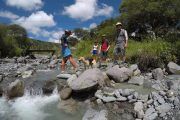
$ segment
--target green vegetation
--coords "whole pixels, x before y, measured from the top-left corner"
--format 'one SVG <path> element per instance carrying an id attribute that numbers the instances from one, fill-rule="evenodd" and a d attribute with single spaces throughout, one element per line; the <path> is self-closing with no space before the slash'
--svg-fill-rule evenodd
<path id="1" fill-rule="evenodd" d="M 180 46 L 180 7 L 180 0 L 149 0 L 151 1 L 143 0 L 123 0 L 121 5 L 119 9 L 121 16 L 104 21 L 93 30 L 95 34 L 93 37 L 86 34 L 87 37 L 83 38 L 79 44 L 77 45 L 77 49 L 74 54 L 78 57 L 83 56 L 87 57 L 91 55 L 90 51 L 91 51 L 94 41 L 98 41 L 100 45 L 101 39 L 101 35 L 106 33 L 107 39 L 111 42 L 111 47 L 109 53 L 109 57 L 113 57 L 114 42 L 116 34 L 115 25 L 117 21 L 123 22 L 123 27 L 127 30 L 129 34 L 137 30 L 141 35 L 141 42 L 131 39 L 129 41 L 127 50 L 127 62 L 132 63 L 138 63 L 141 70 L 148 70 L 148 68 L 164 67 L 170 61 L 176 62 L 180 65 L 180 54 L 179 50 Z M 156 34 L 156 39 L 153 39 L 148 36 L 148 30 L 152 31 Z"/>
<path id="2" fill-rule="evenodd" d="M 24 55 L 27 49 L 54 49 L 59 51 L 59 47 L 58 44 L 51 43 L 47 42 L 44 42 L 27 38 L 27 34 L 26 30 L 22 27 L 18 25 L 6 25 L 0 24 L 0 57 L 8 57 L 19 56 Z"/>

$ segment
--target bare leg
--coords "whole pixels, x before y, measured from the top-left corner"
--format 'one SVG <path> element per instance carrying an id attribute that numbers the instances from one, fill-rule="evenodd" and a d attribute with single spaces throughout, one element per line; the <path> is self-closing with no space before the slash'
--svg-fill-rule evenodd
<path id="1" fill-rule="evenodd" d="M 71 58 L 70 56 L 69 60 L 72 65 L 74 68 L 75 70 L 77 67 L 77 65 L 72 56 Z"/>
<path id="2" fill-rule="evenodd" d="M 62 59 L 61 66 L 61 71 L 65 71 L 65 61 L 66 60 Z"/>

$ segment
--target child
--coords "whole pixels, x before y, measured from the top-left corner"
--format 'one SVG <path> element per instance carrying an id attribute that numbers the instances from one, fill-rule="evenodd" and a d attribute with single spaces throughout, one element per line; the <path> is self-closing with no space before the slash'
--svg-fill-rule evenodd
<path id="1" fill-rule="evenodd" d="M 93 48 L 92 51 L 93 59 L 96 60 L 97 59 L 98 51 L 98 46 L 97 42 L 94 42 Z"/>

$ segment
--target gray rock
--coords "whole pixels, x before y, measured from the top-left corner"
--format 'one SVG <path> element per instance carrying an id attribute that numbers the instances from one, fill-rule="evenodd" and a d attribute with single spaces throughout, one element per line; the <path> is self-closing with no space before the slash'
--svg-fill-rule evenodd
<path id="1" fill-rule="evenodd" d="M 68 79 L 73 75 L 69 74 L 60 74 L 56 76 L 57 78 L 62 79 Z"/>
<path id="2" fill-rule="evenodd" d="M 137 114 L 137 117 L 141 119 L 144 117 L 143 107 L 143 103 L 141 102 L 136 102 L 134 106 L 134 109 Z"/>
<path id="3" fill-rule="evenodd" d="M 158 114 L 156 112 L 149 115 L 150 116 L 146 116 L 145 115 L 144 120 L 155 120 L 158 116 Z"/>
<path id="4" fill-rule="evenodd" d="M 161 90 L 162 90 L 159 84 L 155 83 L 157 84 L 153 84 L 152 87 L 153 88 L 156 90 L 160 91 Z"/>
<path id="5" fill-rule="evenodd" d="M 142 76 L 133 76 L 128 82 L 128 83 L 138 85 L 143 85 L 144 81 L 144 77 Z"/>
<path id="6" fill-rule="evenodd" d="M 154 108 L 152 107 L 150 108 L 148 108 L 145 113 L 145 118 L 147 118 L 152 114 L 156 112 Z"/>
<path id="7" fill-rule="evenodd" d="M 114 92 L 114 93 L 117 98 L 121 97 L 121 95 L 119 94 L 121 94 L 119 90 L 117 88 Z"/>
<path id="8" fill-rule="evenodd" d="M 3 94 L 3 90 L 1 86 L 0 87 L 0 98 Z"/>
<path id="9" fill-rule="evenodd" d="M 179 97 L 175 97 L 174 102 L 175 107 L 176 107 L 180 106 L 180 102 L 178 98 Z"/>
<path id="10" fill-rule="evenodd" d="M 64 111 L 65 112 L 69 114 L 73 114 L 73 115 L 77 112 L 78 108 L 78 104 L 75 100 L 70 98 L 70 99 L 65 100 L 61 100 L 58 105 L 58 107 L 59 109 Z"/>
<path id="11" fill-rule="evenodd" d="M 161 104 L 164 104 L 165 102 L 164 98 L 160 97 L 159 97 L 157 101 Z"/>
<path id="12" fill-rule="evenodd" d="M 49 80 L 45 82 L 42 88 L 44 94 L 51 94 L 56 87 L 56 82 L 52 80 Z"/>
<path id="13" fill-rule="evenodd" d="M 120 68 L 119 67 L 118 65 L 115 66 L 107 70 L 106 72 L 109 78 L 113 79 L 114 81 L 120 83 L 118 82 L 123 82 L 127 80 L 132 76 L 133 72 L 133 71 L 129 69 L 124 67 Z"/>
<path id="14" fill-rule="evenodd" d="M 131 95 L 127 97 L 129 99 L 127 100 L 132 100 L 133 99 L 133 95 Z"/>
<path id="15" fill-rule="evenodd" d="M 148 95 L 142 95 L 140 94 L 138 98 L 139 99 L 144 101 L 145 102 L 149 101 L 148 100 Z"/>
<path id="16" fill-rule="evenodd" d="M 61 90 L 60 93 L 60 97 L 62 100 L 66 100 L 67 99 L 71 96 L 72 90 L 71 88 L 65 88 Z"/>
<path id="17" fill-rule="evenodd" d="M 93 69 L 89 69 L 84 72 L 76 79 L 75 79 L 70 82 L 69 83 L 68 85 L 73 89 L 71 90 L 78 91 L 82 91 L 89 90 L 93 88 L 95 88 L 93 89 L 97 88 L 98 85 L 103 82 L 108 78 L 104 76 L 104 75 L 99 69 L 95 68 Z"/>
<path id="18" fill-rule="evenodd" d="M 20 80 L 16 80 L 13 82 L 8 86 L 7 93 L 8 98 L 13 99 L 11 98 L 20 97 L 24 95 L 24 90 L 25 86 L 24 88 L 24 82 Z"/>
<path id="19" fill-rule="evenodd" d="M 77 77 L 74 73 L 74 75 L 70 75 L 72 76 L 68 78 L 67 81 L 68 86 L 70 86 L 75 79 L 77 79 Z"/>
<path id="20" fill-rule="evenodd" d="M 173 62 L 169 62 L 167 66 L 168 68 L 168 72 L 173 73 L 171 74 L 176 74 L 180 75 L 180 66 Z"/>
<path id="21" fill-rule="evenodd" d="M 92 109 L 88 109 L 84 115 L 82 119 L 83 120 L 108 120 L 107 116 L 108 118 L 108 111 L 107 110 L 103 110 L 99 111 Z"/>
<path id="22" fill-rule="evenodd" d="M 135 71 L 138 69 L 138 65 L 136 64 L 132 64 L 129 68 L 130 70 Z"/>
<path id="23" fill-rule="evenodd" d="M 134 74 L 132 75 L 137 76 L 141 74 L 141 71 L 138 69 L 132 73 Z"/>
<path id="24" fill-rule="evenodd" d="M 113 102 L 116 101 L 118 99 L 113 96 L 103 96 L 102 99 L 104 102 Z M 118 98 L 119 99 L 119 98 Z"/>
<path id="25" fill-rule="evenodd" d="M 96 101 L 98 105 L 102 105 L 103 103 L 101 99 L 97 99 Z"/>
<path id="26" fill-rule="evenodd" d="M 4 81 L 3 80 L 3 75 L 0 75 L 0 82 Z"/>
<path id="27" fill-rule="evenodd" d="M 127 100 L 127 98 L 122 96 L 121 96 L 117 98 L 117 102 L 118 101 L 122 102 Z"/>
<path id="28" fill-rule="evenodd" d="M 138 92 L 134 92 L 133 94 L 133 98 L 136 99 L 138 99 L 139 95 Z"/>
<path id="29" fill-rule="evenodd" d="M 154 104 L 155 107 L 158 107 L 159 105 L 158 101 L 154 100 L 153 104 Z"/>
<path id="30" fill-rule="evenodd" d="M 167 112 L 169 112 L 171 109 L 171 105 L 167 103 L 161 105 L 157 107 L 156 106 L 156 110 L 159 111 L 157 112 L 163 116 L 165 116 Z"/>
<path id="31" fill-rule="evenodd" d="M 153 70 L 152 73 L 154 79 L 158 80 L 162 80 L 164 77 L 163 70 L 161 68 L 157 68 Z"/>
<path id="32" fill-rule="evenodd" d="M 135 90 L 133 89 L 123 89 L 121 95 L 122 93 L 122 96 L 126 97 L 133 94 Z"/>
<path id="33" fill-rule="evenodd" d="M 33 70 L 28 70 L 30 71 L 25 71 L 21 74 L 22 76 L 22 78 L 27 78 L 31 76 L 34 72 Z"/>
<path id="34" fill-rule="evenodd" d="M 153 103 L 153 99 L 151 99 L 147 101 L 148 106 L 149 105 Z"/>
<path id="35" fill-rule="evenodd" d="M 165 96 L 166 94 L 167 93 L 163 91 L 159 91 L 159 93 L 161 96 Z"/>

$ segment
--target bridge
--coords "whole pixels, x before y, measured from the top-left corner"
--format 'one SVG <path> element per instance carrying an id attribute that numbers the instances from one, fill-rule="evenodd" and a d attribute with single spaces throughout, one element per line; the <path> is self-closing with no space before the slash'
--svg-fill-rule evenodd
<path id="1" fill-rule="evenodd" d="M 42 50 L 33 49 L 29 50 L 26 50 L 26 55 L 29 55 L 31 53 L 36 52 L 40 53 L 49 52 L 53 54 L 55 53 L 55 50 Z"/>

